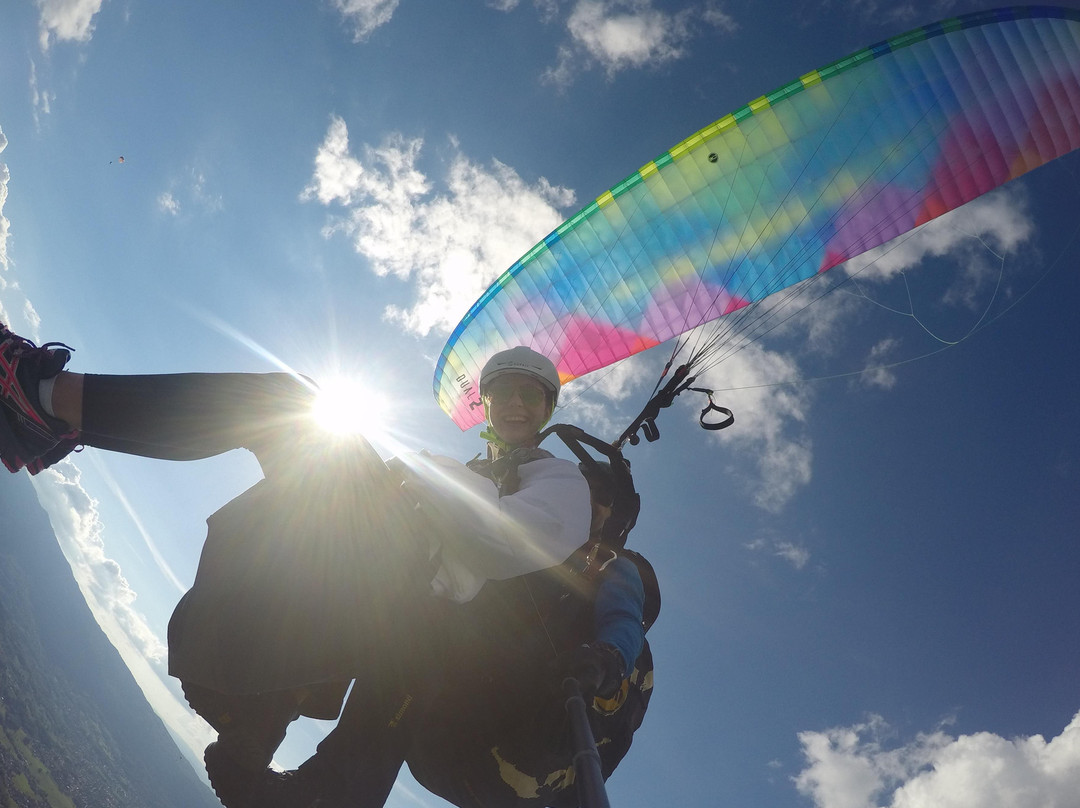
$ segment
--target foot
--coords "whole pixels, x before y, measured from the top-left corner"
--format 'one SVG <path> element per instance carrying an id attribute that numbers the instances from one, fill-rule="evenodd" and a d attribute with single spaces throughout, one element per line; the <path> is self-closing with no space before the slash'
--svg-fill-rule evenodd
<path id="1" fill-rule="evenodd" d="M 321 797 L 318 783 L 303 769 L 281 772 L 267 769 L 258 780 L 253 792 L 254 804 L 261 808 L 332 808 L 332 804 Z"/>
<path id="2" fill-rule="evenodd" d="M 244 767 L 229 752 L 227 746 L 218 741 L 207 746 L 204 752 L 204 762 L 211 786 L 225 808 L 255 808 L 258 804 L 254 796 L 255 787 L 262 772 Z"/>
<path id="3" fill-rule="evenodd" d="M 40 347 L 10 331 L 4 324 L 0 322 L 0 459 L 10 471 L 15 472 L 24 467 L 36 474 L 61 459 L 78 446 L 78 433 L 64 422 L 50 416 L 43 410 L 39 397 L 39 382 L 56 376 L 70 359 L 70 349 L 58 343 L 48 343 Z"/>

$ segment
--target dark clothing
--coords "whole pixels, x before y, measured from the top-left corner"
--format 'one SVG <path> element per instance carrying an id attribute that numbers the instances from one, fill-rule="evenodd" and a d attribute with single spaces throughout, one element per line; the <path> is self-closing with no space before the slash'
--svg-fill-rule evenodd
<path id="1" fill-rule="evenodd" d="M 652 660 L 642 627 L 642 578 L 637 565 L 648 563 L 629 552 L 595 575 L 583 575 L 585 548 L 559 566 L 508 579 L 487 581 L 474 599 L 461 605 L 444 601 L 426 623 L 431 646 L 430 662 L 416 678 L 400 677 L 396 686 L 381 687 L 359 678 L 338 724 L 303 766 L 346 804 L 381 805 L 404 760 L 420 784 L 461 808 L 537 808 L 548 805 L 569 808 L 577 804 L 568 721 L 559 690 L 563 669 L 577 647 L 604 634 L 637 657 L 619 691 L 608 701 L 594 700 L 587 713 L 600 749 L 603 777 L 608 777 L 626 753 L 648 705 L 652 686 Z M 516 464 L 493 475 L 503 494 L 513 493 Z M 525 463 L 548 454 L 536 449 L 522 455 Z M 489 464 L 470 464 L 471 469 L 486 476 Z M 626 623 L 637 626 L 637 638 Z"/>
<path id="2" fill-rule="evenodd" d="M 208 457 L 238 448 L 250 449 L 259 460 L 267 477 L 223 507 L 208 519 L 208 533 L 193 587 L 179 602 L 169 626 L 169 670 L 183 682 L 227 694 L 255 694 L 329 681 L 348 681 L 398 646 L 403 627 L 416 623 L 415 605 L 425 597 L 430 576 L 425 552 L 410 520 L 409 506 L 398 492 L 400 481 L 363 439 L 332 439 L 313 432 L 308 415 L 313 392 L 289 374 L 180 374 L 149 376 L 85 376 L 82 441 L 94 447 L 158 458 L 184 460 Z"/>
<path id="3" fill-rule="evenodd" d="M 465 632 L 454 663 L 434 705 L 420 719 L 407 760 L 414 777 L 428 789 L 462 808 L 536 808 L 577 806 L 568 720 L 559 688 L 563 666 L 576 646 L 595 638 L 594 616 L 597 593 L 604 585 L 622 586 L 626 568 L 610 568 L 592 582 L 563 566 L 514 579 L 487 583 L 476 599 L 463 607 Z M 608 777 L 627 752 L 651 697 L 653 665 L 646 641 L 619 691 L 609 700 L 595 699 L 589 707 L 589 718 L 601 757 L 603 776 Z"/>
<path id="4" fill-rule="evenodd" d="M 416 735 L 407 759 L 412 774 L 424 787 L 460 808 L 574 808 L 578 806 L 568 720 L 562 698 L 551 692 L 550 685 L 526 692 L 514 709 L 512 721 L 480 711 L 464 714 L 452 710 L 432 715 Z M 587 716 L 600 753 L 602 774 L 606 781 L 626 754 L 650 701 L 652 686 L 652 658 L 647 642 L 632 674 L 615 700 L 591 704 Z"/>
<path id="5" fill-rule="evenodd" d="M 363 442 L 338 443 L 303 466 L 261 481 L 210 517 L 208 533 L 193 586 L 179 603 L 169 627 L 169 674 L 225 693 L 250 694 L 360 676 L 379 660 L 387 660 L 422 615 L 431 573 L 420 537 L 416 536 L 395 481 L 378 456 Z"/>
<path id="6" fill-rule="evenodd" d="M 404 760 L 424 788 L 463 808 L 537 808 L 548 805 L 566 808 L 577 805 L 568 722 L 559 689 L 563 666 L 575 648 L 594 637 L 593 616 L 597 592 L 606 583 L 622 588 L 623 581 L 604 581 L 605 574 L 627 575 L 627 568 L 612 566 L 593 581 L 585 578 L 570 564 L 503 581 L 488 581 L 475 599 L 466 604 L 443 603 L 425 624 L 424 641 L 431 640 L 428 664 L 414 676 L 380 684 L 367 678 L 357 680 L 338 724 L 303 768 L 315 773 L 331 792 L 348 795 L 342 804 L 381 805 Z M 608 777 L 626 753 L 648 705 L 652 686 L 652 660 L 647 641 L 619 691 L 608 701 L 594 700 L 588 714 L 599 747 L 604 778 Z"/>
<path id="7" fill-rule="evenodd" d="M 269 476 L 283 448 L 289 456 L 294 443 L 281 441 L 282 435 L 293 436 L 299 419 L 310 405 L 314 393 L 290 374 L 187 373 L 131 376 L 86 374 L 84 378 L 82 443 L 89 446 L 136 455 L 171 460 L 202 459 L 241 447 L 253 451 Z"/>

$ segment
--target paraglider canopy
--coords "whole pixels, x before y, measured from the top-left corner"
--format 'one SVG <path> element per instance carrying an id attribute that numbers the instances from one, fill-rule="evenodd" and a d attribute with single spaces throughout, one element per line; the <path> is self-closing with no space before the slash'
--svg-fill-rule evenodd
<path id="1" fill-rule="evenodd" d="M 547 235 L 493 283 L 452 333 L 437 363 L 433 388 L 439 404 L 463 430 L 483 421 L 477 382 L 485 358 L 511 345 L 526 345 L 553 359 L 563 383 L 710 323 L 681 362 L 690 377 L 763 333 L 797 286 L 1080 146 L 1080 10 L 1021 6 L 951 18 L 874 45 L 799 78 L 717 120 L 642 167 Z"/>

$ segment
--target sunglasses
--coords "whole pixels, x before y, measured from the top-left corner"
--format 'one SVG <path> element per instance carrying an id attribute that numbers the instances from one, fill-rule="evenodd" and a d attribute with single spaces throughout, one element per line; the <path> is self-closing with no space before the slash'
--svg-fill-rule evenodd
<path id="1" fill-rule="evenodd" d="M 486 389 L 484 395 L 491 404 L 506 405 L 516 393 L 524 405 L 528 407 L 535 407 L 546 401 L 547 393 L 543 388 L 534 385 L 506 383 L 494 383 Z"/>

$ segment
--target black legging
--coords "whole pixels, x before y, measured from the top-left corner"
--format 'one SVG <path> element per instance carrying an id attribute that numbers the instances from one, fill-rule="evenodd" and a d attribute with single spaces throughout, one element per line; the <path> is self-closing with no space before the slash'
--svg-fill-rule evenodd
<path id="1" fill-rule="evenodd" d="M 403 623 L 410 627 L 409 634 L 356 678 L 336 726 L 317 747 L 317 752 L 300 767 L 320 783 L 322 795 L 333 805 L 380 806 L 387 800 L 402 765 L 407 759 L 417 732 L 422 730 L 461 651 L 458 607 L 432 598 L 417 598 L 409 603 L 410 616 Z M 472 683 L 478 691 L 483 689 L 484 683 L 479 679 Z"/>
<path id="2" fill-rule="evenodd" d="M 289 440 L 294 439 L 314 397 L 311 389 L 290 374 L 194 373 L 182 374 L 124 376 L 87 374 L 84 379 L 82 443 L 88 446 L 142 456 L 174 460 L 193 460 L 212 456 L 237 448 L 246 448 L 254 452 L 267 472 Z"/>

